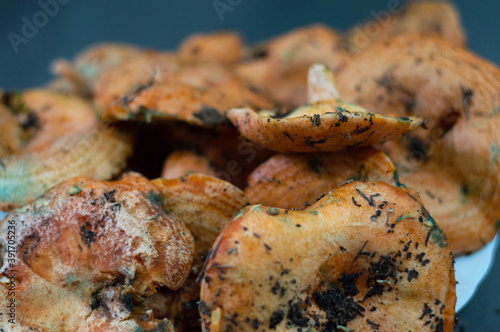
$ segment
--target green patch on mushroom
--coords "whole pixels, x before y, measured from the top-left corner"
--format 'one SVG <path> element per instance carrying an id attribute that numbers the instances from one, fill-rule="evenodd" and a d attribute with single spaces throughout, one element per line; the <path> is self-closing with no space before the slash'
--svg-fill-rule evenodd
<path id="1" fill-rule="evenodd" d="M 82 190 L 77 185 L 73 185 L 68 191 L 68 193 L 72 196 L 77 194 L 81 192 Z"/>
<path id="2" fill-rule="evenodd" d="M 498 163 L 498 159 L 500 155 L 500 147 L 499 145 L 491 144 L 490 147 L 490 153 L 491 159 L 494 163 Z"/>

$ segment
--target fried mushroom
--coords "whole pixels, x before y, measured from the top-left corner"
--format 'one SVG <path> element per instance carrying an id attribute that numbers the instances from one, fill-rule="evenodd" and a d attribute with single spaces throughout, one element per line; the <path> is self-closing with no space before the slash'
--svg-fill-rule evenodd
<path id="1" fill-rule="evenodd" d="M 2 260 L 0 288 L 2 302 L 6 301 L 9 282 L 14 280 L 16 292 L 16 324 L 13 331 L 39 330 L 62 331 L 173 331 L 171 323 L 166 320 L 157 320 L 140 304 L 161 285 L 177 290 L 189 274 L 194 250 L 194 241 L 188 229 L 181 220 L 164 212 L 158 198 L 159 190 L 140 174 L 130 173 L 118 181 L 107 182 L 81 177 L 69 179 L 46 193 L 31 204 L 11 212 L 1 223 L 1 233 Z M 9 254 L 7 234 L 15 222 L 16 241 L 18 245 L 13 256 Z M 9 279 L 12 268 L 16 270 L 14 278 Z"/>
<path id="2" fill-rule="evenodd" d="M 260 204 L 282 208 L 303 209 L 314 204 L 319 199 L 335 188 L 348 181 L 379 181 L 391 184 L 396 186 L 400 185 L 395 167 L 387 156 L 383 152 L 370 147 L 340 152 L 297 154 L 279 154 L 272 157 L 253 171 L 249 177 L 248 185 L 244 190 L 251 204 Z"/>
<path id="3" fill-rule="evenodd" d="M 304 329 L 358 331 L 377 329 L 385 331 L 452 331 L 454 322 L 454 308 L 456 299 L 453 260 L 444 235 L 425 208 L 407 191 L 381 182 L 353 182 L 336 189 L 307 210 L 295 211 L 257 205 L 246 207 L 221 234 L 215 243 L 202 283 L 200 311 L 202 315 L 204 329 L 215 331 L 236 330 L 240 331 L 265 330 L 299 331 Z"/>
<path id="4" fill-rule="evenodd" d="M 25 204 L 60 182 L 75 176 L 86 176 L 98 179 L 109 179 L 118 174 L 125 166 L 127 157 L 131 154 L 131 136 L 111 127 L 98 124 L 95 110 L 87 101 L 75 96 L 69 96 L 40 89 L 27 91 L 17 94 L 5 92 L 2 96 L 3 105 L 0 109 L 0 115 L 9 127 L 0 138 L 0 206 L 7 205 L 19 206 Z"/>
<path id="5" fill-rule="evenodd" d="M 418 119 L 406 117 L 391 117 L 369 112 L 360 107 L 346 103 L 339 99 L 332 72 L 325 66 L 317 64 L 310 67 L 308 78 L 308 96 L 309 104 L 296 109 L 282 117 L 272 112 L 264 110 L 258 113 L 248 108 L 230 109 L 227 113 L 227 117 L 244 137 L 271 150 L 281 152 L 303 152 L 338 151 L 361 146 L 367 146 L 397 138 L 407 131 L 416 128 L 422 124 Z"/>

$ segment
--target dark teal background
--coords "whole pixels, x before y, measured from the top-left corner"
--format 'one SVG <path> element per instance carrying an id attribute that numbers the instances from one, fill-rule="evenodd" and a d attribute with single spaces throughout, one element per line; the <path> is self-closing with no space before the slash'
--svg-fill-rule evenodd
<path id="1" fill-rule="evenodd" d="M 20 34 L 24 17 L 31 21 L 34 14 L 41 10 L 37 1 L 0 0 L 0 87 L 8 89 L 21 89 L 42 84 L 50 79 L 48 64 L 56 57 L 70 58 L 83 48 L 95 42 L 106 41 L 120 41 L 162 49 L 173 49 L 187 35 L 194 32 L 228 29 L 240 31 L 249 43 L 258 41 L 299 26 L 315 22 L 322 22 L 339 29 L 345 29 L 358 21 L 372 17 L 371 12 L 386 10 L 389 4 L 406 2 L 391 0 L 335 1 L 275 1 L 253 0 L 222 0 L 222 2 L 236 4 L 231 11 L 225 11 L 222 22 L 211 1 L 177 0 L 178 1 L 69 0 L 67 4 L 60 5 L 59 12 L 53 17 L 25 44 L 19 45 L 19 53 L 15 52 L 7 37 L 9 32 Z M 500 1 L 476 1 L 456 0 L 456 4 L 462 15 L 465 28 L 468 34 L 468 45 L 473 51 L 500 65 Z M 500 331 L 500 255 L 497 255 L 494 267 L 474 298 L 458 316 L 461 321 L 456 331 Z"/>

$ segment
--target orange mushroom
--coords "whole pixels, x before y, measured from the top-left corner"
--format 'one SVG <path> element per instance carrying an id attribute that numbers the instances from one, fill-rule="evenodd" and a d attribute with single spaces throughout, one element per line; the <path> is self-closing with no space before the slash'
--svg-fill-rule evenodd
<path id="1" fill-rule="evenodd" d="M 319 199 L 334 189 L 348 181 L 380 181 L 394 185 L 400 185 L 395 167 L 387 156 L 382 152 L 370 147 L 340 152 L 297 154 L 279 154 L 272 157 L 258 167 L 250 174 L 248 184 L 245 190 L 251 204 L 262 204 L 282 208 L 303 209 L 314 204 Z"/>
<path id="2" fill-rule="evenodd" d="M 132 120 L 149 122 L 154 119 L 181 120 L 196 125 L 210 127 L 218 126 L 225 123 L 223 111 L 232 107 L 271 107 L 272 104 L 267 97 L 236 76 L 226 67 L 215 62 L 202 63 L 187 61 L 172 54 L 159 53 L 140 56 L 112 68 L 101 75 L 96 83 L 96 89 L 95 100 L 97 105 L 103 109 L 102 119 L 111 121 L 126 120 Z"/>
<path id="3" fill-rule="evenodd" d="M 452 331 L 454 323 L 454 310 L 456 298 L 453 260 L 444 235 L 427 211 L 410 192 L 379 182 L 353 182 L 338 188 L 306 210 L 296 211 L 256 205 L 245 208 L 226 228 L 217 239 L 209 256 L 202 283 L 200 311 L 203 319 L 203 328 L 214 332 L 230 330 L 246 331 L 261 330 L 302 331 L 308 329 L 338 331 L 368 331 L 374 329 L 382 331 Z"/>
<path id="4" fill-rule="evenodd" d="M 352 28 L 347 33 L 346 40 L 350 51 L 356 53 L 373 44 L 401 34 L 412 34 L 416 33 L 439 36 L 442 40 L 456 46 L 461 47 L 465 47 L 466 43 L 466 37 L 462 27 L 459 13 L 452 3 L 445 1 L 417 1 L 408 3 L 402 8 L 393 7 L 377 12 L 372 12 L 375 16 L 373 20 L 359 24 Z"/>
<path id="5" fill-rule="evenodd" d="M 496 225 L 500 217 L 500 160 L 499 156 L 500 136 L 500 111 L 500 68 L 461 48 L 452 46 L 437 37 L 413 35 L 404 35 L 372 46 L 352 58 L 352 62 L 338 77 L 340 91 L 346 99 L 383 114 L 397 114 L 401 116 L 417 116 L 426 120 L 426 126 L 406 134 L 401 140 L 386 143 L 380 147 L 396 164 L 402 177 L 407 176 L 416 190 L 425 198 L 425 190 L 433 189 L 411 173 L 425 174 L 430 169 L 442 169 L 438 172 L 450 173 L 446 178 L 451 189 L 449 204 L 443 208 L 448 210 L 448 215 L 439 218 L 450 222 L 449 226 L 442 225 L 445 232 L 450 231 L 449 240 L 456 254 L 477 250 L 493 239 L 496 233 Z M 467 201 L 476 202 L 482 218 L 476 218 L 476 213 L 462 214 L 458 219 L 454 215 L 458 200 L 458 187 L 467 197 Z M 462 228 L 467 229 L 477 228 L 477 234 L 464 241 L 468 234 L 460 234 L 450 230 Z M 459 221 L 469 226 L 453 226 Z M 433 209 L 439 207 L 429 206 L 429 211 L 434 215 Z M 420 172 L 419 167 L 427 168 Z"/>
<path id="6" fill-rule="evenodd" d="M 140 329 L 163 331 L 174 331 L 169 320 L 155 320 L 151 311 L 142 306 L 144 299 L 155 292 L 155 287 L 162 285 L 174 290 L 180 287 L 190 272 L 194 248 L 193 238 L 183 222 L 177 218 L 164 212 L 159 199 L 159 190 L 145 178 L 135 173 L 125 175 L 120 181 L 107 182 L 81 177 L 69 179 L 46 193 L 32 203 L 9 213 L 0 225 L 0 245 L 3 249 L 0 286 L 0 302 L 5 308 L 8 300 L 8 282 L 15 282 L 16 312 L 16 324 L 13 331 L 41 330 L 60 331 L 136 331 Z M 13 223 L 15 227 L 17 248 L 13 254 L 9 250 L 7 235 Z M 5 327 L 7 316 L 2 315 L 0 324 Z M 17 272 L 11 278 L 12 268 Z"/>
<path id="7" fill-rule="evenodd" d="M 176 331 L 191 331 L 200 328 L 200 318 L 197 306 L 200 296 L 200 286 L 197 280 L 203 269 L 205 259 L 209 253 L 210 248 L 219 234 L 240 209 L 248 204 L 248 199 L 242 191 L 228 182 L 204 174 L 191 174 L 175 179 L 156 179 L 151 182 L 159 189 L 163 209 L 181 218 L 194 237 L 196 247 L 191 272 L 182 286 L 174 292 L 164 286 L 144 302 L 144 306 L 153 310 L 155 317 L 161 318 L 165 317 L 173 321 Z"/>
<path id="8" fill-rule="evenodd" d="M 253 85 L 261 88 L 272 96 L 282 108 L 287 109 L 298 107 L 306 102 L 306 78 L 309 67 L 315 63 L 324 63 L 336 73 L 349 62 L 349 56 L 342 39 L 341 35 L 329 27 L 321 24 L 317 24 L 309 26 L 298 28 L 254 47 L 254 58 L 248 61 L 240 63 L 236 67 L 238 74 Z"/>
<path id="9" fill-rule="evenodd" d="M 275 113 L 265 110 L 258 113 L 248 108 L 230 109 L 227 113 L 227 117 L 244 137 L 271 150 L 281 152 L 303 152 L 338 151 L 361 146 L 367 146 L 382 142 L 399 137 L 405 132 L 420 126 L 422 122 L 417 119 L 405 117 L 391 117 L 369 112 L 360 107 L 346 103 L 339 99 L 332 72 L 325 66 L 317 64 L 310 67 L 308 78 L 308 98 L 309 104 L 296 109 L 285 116 L 279 116 Z"/>
<path id="10" fill-rule="evenodd" d="M 131 135 L 112 127 L 100 125 L 97 120 L 96 111 L 89 102 L 77 96 L 65 95 L 51 91 L 39 89 L 26 91 L 18 94 L 4 93 L 2 97 L 4 105 L 0 107 L 0 117 L 7 127 L 0 137 L 0 207 L 10 207 L 23 205 L 34 199 L 55 185 L 74 176 L 86 176 L 98 179 L 110 179 L 121 171 L 125 166 L 127 157 L 131 154 Z"/>

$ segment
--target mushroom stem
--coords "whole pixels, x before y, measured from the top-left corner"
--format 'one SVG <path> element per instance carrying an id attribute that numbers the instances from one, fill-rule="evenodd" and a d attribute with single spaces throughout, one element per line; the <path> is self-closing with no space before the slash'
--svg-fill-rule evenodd
<path id="1" fill-rule="evenodd" d="M 338 99 L 339 95 L 337 90 L 335 84 L 333 73 L 328 67 L 322 64 L 313 64 L 309 69 L 307 81 L 307 97 L 308 103 L 315 103 L 321 101 Z"/>

